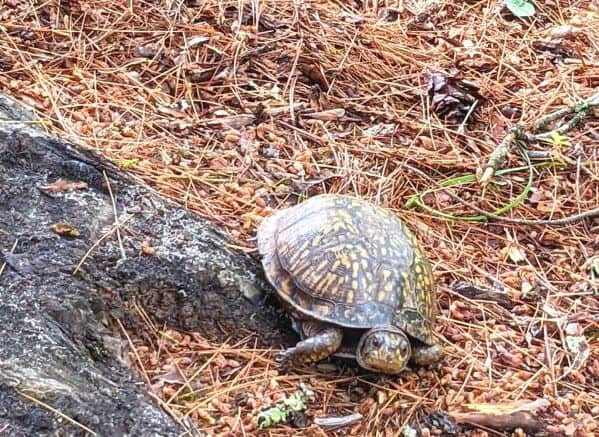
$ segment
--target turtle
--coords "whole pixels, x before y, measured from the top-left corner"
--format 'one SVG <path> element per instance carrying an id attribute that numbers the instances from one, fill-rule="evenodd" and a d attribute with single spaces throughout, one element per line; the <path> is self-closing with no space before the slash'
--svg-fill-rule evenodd
<path id="1" fill-rule="evenodd" d="M 352 356 L 363 369 L 384 374 L 399 374 L 410 364 L 431 365 L 441 361 L 443 348 L 432 335 L 437 312 L 436 289 L 430 263 L 414 236 L 402 221 L 386 209 L 355 196 L 321 193 L 291 207 L 280 210 L 263 219 L 257 230 L 257 244 L 265 274 L 283 305 L 289 311 L 294 329 L 300 334 L 300 342 L 276 356 L 279 368 L 286 369 L 320 361 L 332 355 Z"/>

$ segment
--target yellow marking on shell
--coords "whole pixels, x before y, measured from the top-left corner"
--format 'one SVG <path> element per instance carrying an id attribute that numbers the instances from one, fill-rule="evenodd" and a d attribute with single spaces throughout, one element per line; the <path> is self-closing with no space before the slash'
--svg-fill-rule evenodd
<path id="1" fill-rule="evenodd" d="M 347 292 L 346 299 L 346 303 L 350 304 L 354 303 L 354 292 L 350 290 Z"/>
<path id="2" fill-rule="evenodd" d="M 362 268 L 366 270 L 368 268 L 368 264 L 367 260 L 363 258 L 360 263 L 361 263 Z"/>
<path id="3" fill-rule="evenodd" d="M 352 261 L 356 261 L 357 259 L 357 254 L 355 252 L 351 252 L 349 255 L 349 257 L 350 257 Z"/>
<path id="4" fill-rule="evenodd" d="M 365 275 L 367 280 L 370 282 L 373 281 L 374 278 L 372 273 L 369 271 L 367 271 Z"/>
<path id="5" fill-rule="evenodd" d="M 384 292 L 388 293 L 392 291 L 393 289 L 393 283 L 391 282 L 387 282 L 383 287 Z"/>
<path id="6" fill-rule="evenodd" d="M 320 315 L 325 316 L 329 315 L 330 311 L 330 308 L 327 306 L 321 305 L 319 305 L 317 306 L 318 310 L 317 310 Z"/>
<path id="7" fill-rule="evenodd" d="M 297 250 L 296 252 L 290 255 L 288 259 L 289 265 L 293 266 L 302 256 L 305 256 L 306 250 L 308 247 L 310 243 L 309 241 L 305 241 Z M 285 249 L 285 253 L 289 251 L 289 247 L 288 246 L 286 251 Z"/>
<path id="8" fill-rule="evenodd" d="M 346 255 L 345 254 L 341 256 L 340 260 L 343 266 L 348 269 L 350 268 L 352 263 L 351 262 L 350 258 Z"/>
<path id="9" fill-rule="evenodd" d="M 324 259 L 324 260 L 319 263 L 315 270 L 319 272 L 324 271 L 328 264 L 328 260 Z"/>
<path id="10" fill-rule="evenodd" d="M 355 262 L 352 265 L 352 277 L 353 279 L 357 279 L 359 274 L 359 264 Z"/>
<path id="11" fill-rule="evenodd" d="M 332 230 L 333 232 L 337 232 L 345 228 L 345 226 L 343 222 L 339 221 L 335 222 L 334 222 L 332 226 Z"/>
<path id="12" fill-rule="evenodd" d="M 312 247 L 318 247 L 321 243 L 323 236 L 319 234 L 314 239 L 313 237 L 312 244 L 311 242 Z"/>
<path id="13" fill-rule="evenodd" d="M 329 291 L 328 289 L 337 277 L 336 275 L 329 273 L 324 276 L 322 284 L 320 288 L 325 292 L 325 293 Z"/>
<path id="14" fill-rule="evenodd" d="M 340 267 L 341 263 L 342 262 L 338 259 L 334 261 L 330 269 L 331 271 L 335 271 Z"/>
<path id="15" fill-rule="evenodd" d="M 418 275 L 422 274 L 422 269 L 420 265 L 421 264 L 416 264 L 414 267 L 414 272 Z"/>
<path id="16" fill-rule="evenodd" d="M 351 285 L 353 290 L 357 290 L 358 288 L 358 284 L 357 280 L 353 280 Z"/>
<path id="17" fill-rule="evenodd" d="M 386 292 L 382 290 L 378 292 L 377 297 L 377 301 L 381 302 L 386 300 L 387 294 L 388 293 L 384 293 Z"/>
<path id="18" fill-rule="evenodd" d="M 301 272 L 311 267 L 312 265 L 312 260 L 308 253 L 305 253 L 304 256 L 303 256 L 294 263 L 290 265 L 290 269 L 294 272 Z"/>
<path id="19" fill-rule="evenodd" d="M 382 247 L 380 250 L 380 252 L 382 256 L 386 256 L 387 255 L 387 251 L 386 247 Z"/>

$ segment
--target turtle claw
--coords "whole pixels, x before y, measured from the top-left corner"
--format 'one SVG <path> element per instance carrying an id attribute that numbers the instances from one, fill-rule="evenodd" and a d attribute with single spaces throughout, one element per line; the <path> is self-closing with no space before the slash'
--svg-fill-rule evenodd
<path id="1" fill-rule="evenodd" d="M 286 350 L 275 355 L 274 360 L 277 365 L 278 370 L 282 371 L 287 370 L 291 367 L 292 363 L 291 356 L 289 353 L 289 349 Z"/>

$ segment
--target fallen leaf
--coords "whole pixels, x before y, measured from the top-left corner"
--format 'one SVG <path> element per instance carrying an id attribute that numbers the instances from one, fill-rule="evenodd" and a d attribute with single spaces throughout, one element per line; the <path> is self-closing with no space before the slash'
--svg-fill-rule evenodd
<path id="1" fill-rule="evenodd" d="M 527 259 L 525 254 L 514 237 L 513 238 L 508 232 L 506 236 L 509 243 L 503 248 L 502 248 L 500 252 L 503 258 L 503 259 L 510 258 L 513 263 L 518 263 Z"/>
<path id="2" fill-rule="evenodd" d="M 151 246 L 149 241 L 145 240 L 146 241 L 143 241 L 141 246 L 141 250 L 144 255 L 150 256 L 154 256 L 156 252 L 156 250 L 155 248 Z"/>
<path id="3" fill-rule="evenodd" d="M 579 35 L 583 32 L 583 29 L 567 24 L 569 25 L 565 25 L 559 26 L 552 28 L 547 31 L 547 36 L 551 39 L 570 39 L 575 37 Z"/>
<path id="4" fill-rule="evenodd" d="M 345 115 L 345 110 L 342 108 L 333 109 L 317 112 L 303 114 L 303 117 L 320 120 L 324 121 L 328 121 L 337 120 Z"/>
<path id="5" fill-rule="evenodd" d="M 433 72 L 429 77 L 427 89 L 432 109 L 451 123 L 462 123 L 467 115 L 478 101 L 483 100 L 482 96 L 479 92 L 479 87 L 468 81 L 461 79 L 457 73 L 451 74 L 447 74 L 439 72 Z"/>
<path id="6" fill-rule="evenodd" d="M 58 180 L 51 184 L 50 185 L 40 186 L 39 189 L 46 194 L 55 197 L 54 195 L 60 192 L 70 191 L 78 189 L 87 189 L 89 185 L 85 182 L 81 181 L 67 181 L 62 179 L 58 179 Z"/>
<path id="7" fill-rule="evenodd" d="M 329 83 L 323 71 L 322 66 L 308 61 L 308 63 L 299 62 L 298 69 L 305 75 L 314 83 L 319 85 L 322 91 L 327 91 L 329 88 Z"/>
<path id="8" fill-rule="evenodd" d="M 50 229 L 57 234 L 62 236 L 66 236 L 75 238 L 80 236 L 79 231 L 72 226 L 66 223 L 55 223 L 50 226 Z"/>

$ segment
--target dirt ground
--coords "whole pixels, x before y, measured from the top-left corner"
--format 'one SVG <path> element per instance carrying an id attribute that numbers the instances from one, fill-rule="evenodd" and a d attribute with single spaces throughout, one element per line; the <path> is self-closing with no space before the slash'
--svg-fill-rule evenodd
<path id="1" fill-rule="evenodd" d="M 519 19 L 495 0 L 471 1 L 219 1 L 135 0 L 47 1 L 5 0 L 0 7 L 0 90 L 31 106 L 53 133 L 83 146 L 98 149 L 157 190 L 228 231 L 242 250 L 253 252 L 256 224 L 275 210 L 322 192 L 355 194 L 392 209 L 413 230 L 432 261 L 439 288 L 438 336 L 448 353 L 440 369 L 412 369 L 395 378 L 377 377 L 348 366 L 322 364 L 279 374 L 273 362 L 274 351 L 257 348 L 254 334 L 239 344 L 213 344 L 197 334 L 153 327 L 155 342 L 132 341 L 132 359 L 150 383 L 149 391 L 180 423 L 190 423 L 215 435 L 255 435 L 259 410 L 294 394 L 302 383 L 313 392 L 305 412 L 294 417 L 302 431 L 283 424 L 261 431 L 268 435 L 523 435 L 594 436 L 599 415 L 599 130 L 596 106 L 580 107 L 580 103 L 599 92 L 599 2 L 567 0 L 537 2 L 534 16 Z M 501 416 L 508 422 L 456 427 L 461 414 L 493 404 L 492 410 L 511 412 L 519 401 L 524 412 Z M 314 418 L 339 417 L 358 412 L 363 417 L 345 426 L 327 427 L 314 424 Z M 488 162 L 501 144 L 509 146 L 488 183 L 480 182 Z M 529 135 L 508 143 L 516 126 Z M 535 123 L 560 110 L 548 123 L 535 131 Z M 569 125 L 575 109 L 579 124 Z"/>

